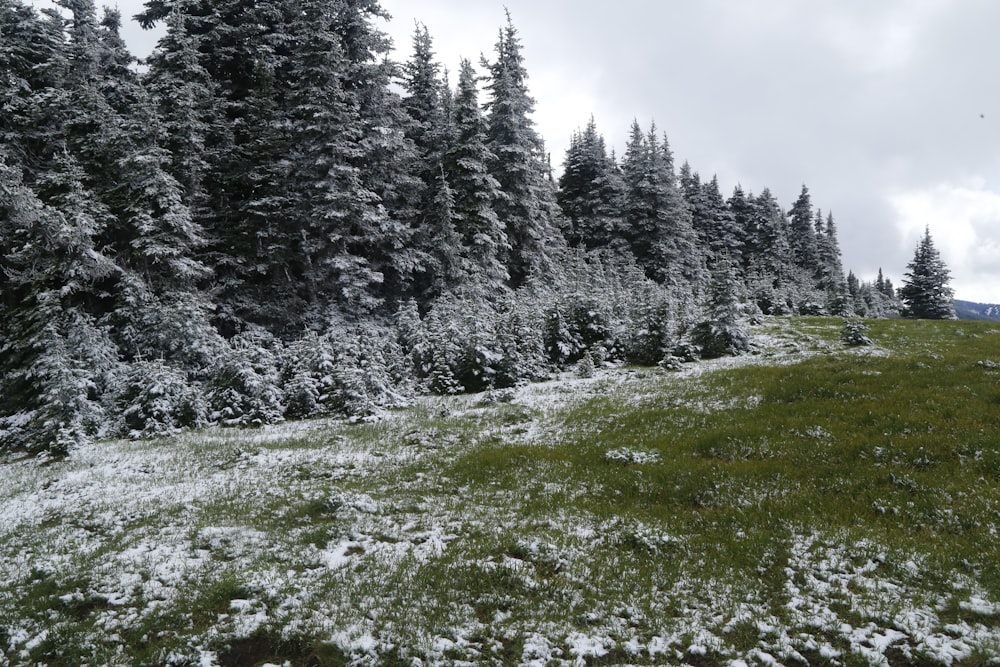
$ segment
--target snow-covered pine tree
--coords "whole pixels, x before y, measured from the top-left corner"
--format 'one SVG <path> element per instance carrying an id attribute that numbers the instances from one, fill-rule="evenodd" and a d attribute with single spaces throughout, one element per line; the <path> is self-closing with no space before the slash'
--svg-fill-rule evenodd
<path id="1" fill-rule="evenodd" d="M 903 317 L 922 319 L 956 319 L 953 290 L 948 286 L 950 273 L 933 242 L 927 227 L 911 261 L 907 266 L 908 270 L 899 293 L 903 305 L 902 312 Z"/>
<path id="2" fill-rule="evenodd" d="M 622 162 L 622 171 L 626 189 L 623 213 L 627 236 L 633 254 L 638 264 L 646 270 L 647 275 L 653 275 L 651 246 L 656 229 L 657 210 L 662 197 L 660 184 L 656 180 L 657 173 L 653 168 L 653 149 L 647 142 L 646 136 L 638 122 L 634 118 Z"/>
<path id="3" fill-rule="evenodd" d="M 788 237 L 788 221 L 779 204 L 769 190 L 765 189 L 759 196 L 749 199 L 745 229 L 746 242 L 744 252 L 745 274 L 750 296 L 764 314 L 785 314 L 791 312 L 795 304 L 793 297 L 794 282 L 797 271 Z"/>
<path id="4" fill-rule="evenodd" d="M 443 163 L 453 141 L 450 101 L 446 102 L 446 86 L 441 78 L 440 65 L 434 60 L 433 43 L 426 26 L 417 26 L 413 39 L 413 56 L 403 67 L 406 93 L 403 99 L 403 107 L 408 115 L 407 134 L 415 146 L 417 163 L 414 168 L 419 178 L 420 199 L 412 245 L 426 258 L 414 277 L 414 291 L 424 299 L 430 299 L 448 289 L 456 287 L 466 276 L 461 260 L 461 244 L 457 229 L 454 197 Z"/>
<path id="5" fill-rule="evenodd" d="M 637 261 L 651 278 L 673 289 L 693 295 L 701 291 L 707 281 L 704 257 L 691 222 L 691 215 L 677 182 L 673 164 L 673 157 L 665 136 L 660 143 L 654 123 L 647 134 L 643 133 L 637 121 L 634 120 L 623 160 L 622 170 L 626 186 L 625 207 L 625 221 L 631 246 Z"/>
<path id="6" fill-rule="evenodd" d="M 284 301 L 293 320 L 301 310 L 287 274 L 278 267 L 294 266 L 293 244 L 281 213 L 287 208 L 285 133 L 281 131 L 283 110 L 275 83 L 289 54 L 283 3 L 255 3 L 248 0 L 187 0 L 175 3 L 149 2 L 138 18 L 145 25 L 167 20 L 167 31 L 149 60 L 148 81 L 155 83 L 158 107 L 166 110 L 171 127 L 180 131 L 170 147 L 191 150 L 188 165 L 176 164 L 185 157 L 175 154 L 172 162 L 186 194 L 191 197 L 211 243 L 204 254 L 217 279 L 216 289 L 225 319 L 243 318 L 275 324 L 270 299 Z"/>
<path id="7" fill-rule="evenodd" d="M 108 297 L 98 314 L 108 326 L 126 361 L 157 358 L 179 364 L 184 373 L 201 373 L 221 343 L 209 323 L 211 311 L 206 295 L 198 291 L 198 284 L 210 276 L 207 267 L 196 257 L 205 242 L 201 226 L 193 220 L 181 186 L 170 174 L 171 156 L 162 146 L 168 136 L 158 117 L 156 105 L 131 67 L 134 61 L 118 33 L 120 18 L 116 12 L 107 12 L 100 25 L 93 25 L 93 4 L 86 0 L 72 0 L 73 14 L 71 53 L 89 78 L 69 77 L 71 99 L 79 100 L 80 115 L 65 122 L 66 146 L 82 159 L 86 182 L 107 209 L 109 219 L 99 243 L 117 264 L 116 281 L 107 285 Z"/>
<path id="8" fill-rule="evenodd" d="M 891 299 L 898 299 L 897 293 L 891 281 L 883 276 L 882 268 L 880 267 L 878 271 L 878 277 L 875 284 L 876 289 Z"/>
<path id="9" fill-rule="evenodd" d="M 508 12 L 506 26 L 501 29 L 495 48 L 495 60 L 482 62 L 489 72 L 487 89 L 491 92 L 487 103 L 489 148 L 495 156 L 489 167 L 505 195 L 496 204 L 496 210 L 505 227 L 511 250 L 507 265 L 513 287 L 521 286 L 531 277 L 550 273 L 563 242 L 556 223 L 555 187 L 550 179 L 542 141 L 535 130 L 531 115 L 534 110 L 534 101 L 527 90 L 527 71 L 524 65 L 520 39 Z"/>
<path id="10" fill-rule="evenodd" d="M 813 210 L 811 196 L 807 187 L 803 185 L 799 196 L 788 213 L 789 227 L 788 237 L 793 259 L 797 266 L 811 275 L 817 266 L 818 254 Z"/>
<path id="11" fill-rule="evenodd" d="M 826 294 L 826 309 L 830 314 L 846 317 L 853 315 L 852 300 L 844 274 L 839 243 L 835 223 L 832 213 L 828 213 L 825 220 L 821 221 L 817 212 L 817 252 L 818 258 L 817 287 Z"/>
<path id="12" fill-rule="evenodd" d="M 636 364 L 653 366 L 659 364 L 673 355 L 682 321 L 677 304 L 665 288 L 644 277 L 630 291 L 629 312 L 626 313 L 625 326 L 622 337 L 623 356 L 628 361 Z"/>
<path id="13" fill-rule="evenodd" d="M 380 302 L 392 304 L 411 293 L 413 279 L 426 263 L 426 254 L 413 243 L 414 230 L 419 224 L 420 180 L 413 165 L 420 164 L 413 143 L 405 136 L 406 116 L 400 97 L 390 84 L 398 75 L 398 66 L 388 58 L 391 48 L 391 39 L 375 26 L 374 20 L 389 18 L 377 0 L 327 0 L 332 6 L 333 28 L 340 37 L 348 63 L 347 75 L 343 82 L 344 89 L 352 94 L 357 102 L 359 115 L 363 120 L 359 160 L 353 163 L 360 171 L 363 187 L 376 195 L 375 208 L 369 211 L 365 224 L 359 227 L 362 252 L 353 255 L 367 257 L 371 268 L 384 278 L 376 295 Z"/>
<path id="14" fill-rule="evenodd" d="M 108 433 L 133 438 L 145 438 L 173 434 L 184 428 L 195 428 L 208 424 L 208 404 L 200 387 L 190 382 L 185 369 L 158 359 L 135 361 L 127 366 L 116 379 L 115 385 L 110 392 L 110 402 L 114 409 L 114 415 Z"/>
<path id="15" fill-rule="evenodd" d="M 372 264 L 371 247 L 386 216 L 378 195 L 366 185 L 361 166 L 363 155 L 364 123 L 356 96 L 346 85 L 351 66 L 346 55 L 346 46 L 336 30 L 332 4 L 325 0 L 300 0 L 298 18 L 291 24 L 299 39 L 293 42 L 284 73 L 288 171 L 282 186 L 294 200 L 284 213 L 294 240 L 295 261 L 291 269 L 302 299 L 310 309 L 321 312 L 332 304 L 351 313 L 368 313 L 380 303 L 379 292 L 385 276 Z"/>
<path id="16" fill-rule="evenodd" d="M 595 120 L 592 115 L 585 129 L 573 134 L 564 162 L 563 172 L 559 179 L 558 202 L 566 219 L 566 226 L 564 234 L 572 245 L 588 248 L 619 248 L 626 242 L 622 225 L 622 208 L 624 201 L 625 186 L 619 169 L 607 150 L 604 137 L 598 133 Z"/>
<path id="17" fill-rule="evenodd" d="M 900 302 L 892 287 L 891 282 L 885 279 L 880 268 L 876 280 L 872 282 L 860 282 L 854 276 L 855 287 L 850 287 L 853 273 L 848 276 L 848 284 L 854 298 L 855 310 L 857 315 L 869 318 L 884 318 L 898 316 L 900 312 Z"/>
<path id="18" fill-rule="evenodd" d="M 723 199 L 719 189 L 717 177 L 706 183 L 702 183 L 698 173 L 693 171 L 686 161 L 680 170 L 679 183 L 692 218 L 692 226 L 696 232 L 699 247 L 704 254 L 706 263 L 712 267 L 717 258 L 728 257 L 738 273 L 742 270 L 741 259 L 744 241 L 741 237 L 741 229 L 737 227 L 735 215 Z"/>
<path id="19" fill-rule="evenodd" d="M 739 321 L 740 312 L 739 284 L 734 268 L 727 258 L 723 257 L 717 262 L 713 275 L 707 307 L 707 317 L 695 327 L 692 333 L 692 340 L 701 350 L 701 355 L 705 358 L 713 358 L 739 355 L 749 350 L 750 344 L 749 334 Z"/>
<path id="20" fill-rule="evenodd" d="M 0 435 L 0 441 L 9 447 L 62 454 L 96 434 L 104 420 L 99 400 L 108 376 L 117 364 L 117 353 L 104 328 L 98 326 L 87 308 L 99 297 L 98 283 L 116 272 L 115 265 L 94 246 L 106 220 L 105 212 L 81 185 L 82 172 L 70 156 L 64 156 L 57 171 L 46 174 L 44 185 L 53 205 L 44 204 L 22 181 L 21 170 L 0 153 L 0 283 L 5 318 L 0 323 Z"/>
<path id="21" fill-rule="evenodd" d="M 503 196 L 499 183 L 488 169 L 496 158 L 487 146 L 486 125 L 479 106 L 476 74 L 470 61 L 463 59 L 460 66 L 458 86 L 454 101 L 455 143 L 445 157 L 446 177 L 451 188 L 456 228 L 462 239 L 461 252 L 465 270 L 472 280 L 482 285 L 490 292 L 505 288 L 509 277 L 505 262 L 511 249 L 504 223 L 500 219 L 495 208 Z"/>
<path id="22" fill-rule="evenodd" d="M 280 361 L 284 355 L 282 343 L 266 331 L 258 327 L 251 326 L 232 338 L 215 360 L 207 383 L 208 417 L 212 422 L 227 426 L 258 426 L 282 421 L 285 409 L 282 403 Z"/>
<path id="23" fill-rule="evenodd" d="M 182 186 L 184 201 L 201 226 L 216 227 L 206 219 L 211 211 L 205 181 L 210 163 L 219 162 L 218 151 L 224 151 L 231 143 L 229 127 L 217 122 L 222 112 L 217 108 L 217 85 L 201 62 L 200 47 L 201 38 L 188 27 L 197 20 L 186 13 L 178 2 L 166 18 L 166 29 L 156 48 L 146 61 L 148 68 L 143 81 L 155 105 L 163 130 L 160 146 L 170 154 L 169 172 Z"/>
<path id="24" fill-rule="evenodd" d="M 33 8 L 17 0 L 0 0 L 0 44 L 4 45 L 0 52 L 0 129 L 0 149 L 5 151 L 12 167 L 16 162 L 24 182 L 30 187 L 33 183 L 35 173 L 50 162 L 52 153 L 58 149 L 53 140 L 54 109 L 62 94 L 60 90 L 68 68 L 65 51 L 64 20 L 54 9 L 48 9 L 40 16 Z"/>

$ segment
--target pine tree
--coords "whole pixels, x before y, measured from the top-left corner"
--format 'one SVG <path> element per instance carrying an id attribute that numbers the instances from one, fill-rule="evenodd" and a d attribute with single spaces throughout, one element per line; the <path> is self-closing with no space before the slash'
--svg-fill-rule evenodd
<path id="1" fill-rule="evenodd" d="M 740 274 L 745 276 L 751 262 L 751 258 L 761 251 L 758 246 L 759 240 L 755 233 L 752 199 L 753 195 L 744 191 L 739 183 L 734 189 L 732 194 L 726 201 L 726 205 L 733 217 L 733 225 L 741 242 L 741 250 L 740 261 L 738 269 Z"/>
<path id="2" fill-rule="evenodd" d="M 550 272 L 561 240 L 555 221 L 555 194 L 542 142 L 530 117 L 534 109 L 534 100 L 529 95 L 520 39 L 508 12 L 506 26 L 502 28 L 495 49 L 496 60 L 491 63 L 484 59 L 483 65 L 488 69 L 490 98 L 487 104 L 489 147 L 494 156 L 489 169 L 499 183 L 504 196 L 496 204 L 497 213 L 504 224 L 511 251 L 506 263 L 513 287 L 523 284 L 531 277 L 545 275 Z"/>
<path id="3" fill-rule="evenodd" d="M 377 197 L 358 231 L 361 237 L 352 258 L 362 256 L 368 259 L 369 265 L 382 279 L 379 290 L 375 292 L 377 302 L 391 305 L 411 292 L 414 278 L 426 264 L 427 256 L 414 241 L 414 233 L 420 222 L 420 180 L 417 172 L 418 154 L 412 142 L 405 136 L 406 116 L 400 97 L 390 84 L 398 75 L 398 66 L 387 57 L 391 49 L 391 40 L 375 26 L 374 20 L 389 18 L 376 0 L 324 0 L 332 6 L 333 28 L 342 41 L 348 66 L 342 87 L 356 99 L 359 116 L 362 120 L 359 159 L 352 165 L 360 170 L 363 186 Z"/>
<path id="4" fill-rule="evenodd" d="M 745 232 L 746 243 L 744 252 L 745 274 L 750 294 L 761 311 L 767 314 L 785 314 L 793 311 L 794 303 L 792 293 L 798 269 L 795 265 L 789 238 L 788 221 L 777 200 L 766 188 L 760 195 L 750 200 Z"/>
<path id="5" fill-rule="evenodd" d="M 906 266 L 909 270 L 905 275 L 904 284 L 899 293 L 903 304 L 902 315 L 909 318 L 926 319 L 956 319 L 953 292 L 948 286 L 950 274 L 933 242 L 928 227 L 923 238 L 918 245 L 913 260 Z"/>
<path id="6" fill-rule="evenodd" d="M 384 215 L 378 195 L 367 188 L 360 164 L 363 157 L 363 122 L 357 98 L 346 86 L 351 66 L 346 57 L 346 45 L 335 30 L 329 3 L 322 0 L 305 0 L 299 4 L 301 13 L 291 26 L 302 38 L 293 44 L 284 75 L 287 88 L 285 102 L 288 172 L 282 186 L 292 201 L 285 212 L 293 255 L 291 284 L 298 282 L 299 297 L 307 308 L 320 311 L 334 303 L 351 312 L 368 312 L 379 304 L 378 293 L 385 276 L 373 266 L 368 254 Z"/>
<path id="7" fill-rule="evenodd" d="M 474 280 L 493 292 L 507 284 L 509 276 L 505 262 L 511 250 L 505 226 L 495 210 L 503 196 L 499 181 L 490 173 L 489 166 L 497 159 L 487 146 L 486 124 L 479 106 L 475 71 L 470 61 L 463 59 L 460 67 L 458 87 L 454 102 L 455 144 L 444 158 L 446 175 L 451 189 L 456 229 L 462 240 L 461 252 L 466 271 Z"/>
<path id="8" fill-rule="evenodd" d="M 725 257 L 716 264 L 713 274 L 707 307 L 707 319 L 699 323 L 692 332 L 692 341 L 701 348 L 701 355 L 706 358 L 714 358 L 741 354 L 749 350 L 750 344 L 748 333 L 739 321 L 740 310 L 739 283 L 733 266 Z"/>
<path id="9" fill-rule="evenodd" d="M 885 318 L 899 315 L 900 311 L 899 301 L 890 281 L 884 278 L 880 267 L 876 280 L 870 283 L 859 283 L 855 277 L 856 286 L 851 286 L 852 272 L 848 277 L 849 288 L 854 298 L 855 310 L 858 315 L 871 318 Z"/>
<path id="10" fill-rule="evenodd" d="M 413 37 L 413 56 L 403 67 L 405 93 L 402 103 L 411 121 L 407 134 L 413 141 L 421 159 L 427 163 L 426 168 L 433 170 L 448 146 L 443 140 L 447 135 L 446 122 L 447 118 L 443 98 L 445 88 L 441 79 L 441 65 L 434 60 L 433 41 L 426 26 L 418 24 Z"/>
<path id="11" fill-rule="evenodd" d="M 816 235 L 811 197 L 807 187 L 803 184 L 801 192 L 788 214 L 789 222 L 789 242 L 795 264 L 801 269 L 810 273 L 816 268 L 818 257 Z"/>
<path id="12" fill-rule="evenodd" d="M 713 176 L 712 181 L 702 184 L 696 172 L 692 174 L 686 162 L 681 171 L 681 185 L 692 216 L 692 224 L 698 236 L 699 245 L 705 253 L 707 261 L 711 263 L 727 258 L 738 273 L 741 267 L 744 241 L 732 210 L 728 207 L 721 194 L 717 177 Z"/>
<path id="13" fill-rule="evenodd" d="M 14 0 L 0 0 L 0 55 L 0 149 L 5 150 L 9 159 L 18 165 L 26 184 L 31 185 L 37 172 L 47 166 L 62 146 L 55 136 L 54 126 L 58 117 L 56 111 L 65 96 L 61 88 L 69 67 L 65 51 L 64 20 L 54 9 L 47 9 L 40 17 L 34 9 Z"/>
<path id="14" fill-rule="evenodd" d="M 447 290 L 456 288 L 468 278 L 469 266 L 463 261 L 461 238 L 455 224 L 457 219 L 454 194 L 448 183 L 443 165 L 439 163 L 437 176 L 431 184 L 431 199 L 422 213 L 418 242 L 426 248 L 425 252 L 430 256 L 429 268 L 423 272 L 430 280 L 426 296 L 439 295 Z"/>
<path id="15" fill-rule="evenodd" d="M 214 225 L 206 220 L 210 211 L 205 181 L 209 164 L 220 159 L 213 152 L 226 149 L 231 143 L 226 127 L 215 122 L 222 113 L 217 107 L 217 85 L 201 62 L 200 48 L 201 38 L 188 27 L 195 20 L 186 14 L 178 3 L 166 18 L 166 30 L 157 47 L 146 61 L 148 71 L 144 83 L 154 103 L 164 131 L 160 146 L 170 154 L 170 172 L 183 188 L 184 200 L 201 226 Z"/>
<path id="16" fill-rule="evenodd" d="M 426 26 L 418 26 L 413 37 L 413 56 L 404 66 L 404 83 L 407 93 L 402 102 L 408 116 L 407 135 L 413 142 L 416 152 L 415 170 L 419 178 L 419 206 L 412 244 L 427 258 L 415 277 L 415 291 L 424 299 L 432 298 L 444 290 L 457 285 L 466 275 L 461 263 L 453 195 L 444 166 L 445 156 L 451 147 L 454 134 L 450 125 L 451 103 L 446 94 L 447 88 L 441 78 L 439 65 L 434 59 L 433 44 Z"/>
<path id="17" fill-rule="evenodd" d="M 0 343 L 3 348 L 0 377 L 0 440 L 12 447 L 65 454 L 72 447 L 84 443 L 97 432 L 103 418 L 99 402 L 103 375 L 115 366 L 117 354 L 104 329 L 99 327 L 87 310 L 97 295 L 97 284 L 116 272 L 116 266 L 94 246 L 106 220 L 103 209 L 95 204 L 79 183 L 83 173 L 70 156 L 65 157 L 59 171 L 47 175 L 46 187 L 54 205 L 46 205 L 23 183 L 21 170 L 9 164 L 0 153 L 0 289 L 5 317 L 0 325 Z"/>
<path id="18" fill-rule="evenodd" d="M 828 312 L 840 316 L 853 316 L 852 300 L 848 284 L 845 280 L 841 257 L 841 253 L 834 220 L 832 213 L 828 213 L 825 220 L 821 221 L 819 211 L 817 217 L 817 225 L 820 230 L 817 235 L 817 252 L 818 256 L 817 275 L 817 286 L 826 293 L 826 304 Z"/>
<path id="19" fill-rule="evenodd" d="M 891 300 L 899 298 L 890 279 L 883 277 L 881 266 L 878 271 L 878 277 L 875 285 L 877 290 Z"/>
<path id="20" fill-rule="evenodd" d="M 564 168 L 559 180 L 559 191 L 557 200 L 566 218 L 567 223 L 564 234 L 571 244 L 591 249 L 600 248 L 620 247 L 625 241 L 622 220 L 625 186 L 619 168 L 607 150 L 604 137 L 598 133 L 595 121 L 592 115 L 586 127 L 582 132 L 574 133 L 564 161 Z"/>
<path id="21" fill-rule="evenodd" d="M 634 120 L 623 161 L 622 170 L 626 186 L 625 209 L 625 221 L 633 254 L 648 276 L 667 286 L 684 291 L 699 292 L 707 282 L 704 260 L 683 194 L 677 184 L 669 145 L 665 137 L 661 143 L 656 133 L 655 123 L 645 135 Z"/>

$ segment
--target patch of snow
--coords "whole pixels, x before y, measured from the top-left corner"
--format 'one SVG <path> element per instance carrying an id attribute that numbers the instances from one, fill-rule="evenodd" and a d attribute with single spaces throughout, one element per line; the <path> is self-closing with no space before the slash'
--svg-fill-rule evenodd
<path id="1" fill-rule="evenodd" d="M 571 655 L 576 656 L 574 663 L 575 667 L 585 667 L 587 663 L 586 658 L 598 658 L 607 655 L 611 648 L 615 646 L 616 642 L 611 638 L 604 636 L 592 636 L 578 632 L 573 632 L 567 637 L 566 641 L 569 646 L 569 651 Z"/>
<path id="2" fill-rule="evenodd" d="M 643 451 L 626 448 L 620 448 L 605 452 L 605 459 L 608 461 L 629 464 L 643 464 L 659 462 L 662 455 L 658 452 Z"/>
<path id="3" fill-rule="evenodd" d="M 995 616 L 1000 615 L 1000 604 L 991 602 L 980 596 L 974 594 L 969 600 L 959 602 L 960 609 L 982 616 Z"/>

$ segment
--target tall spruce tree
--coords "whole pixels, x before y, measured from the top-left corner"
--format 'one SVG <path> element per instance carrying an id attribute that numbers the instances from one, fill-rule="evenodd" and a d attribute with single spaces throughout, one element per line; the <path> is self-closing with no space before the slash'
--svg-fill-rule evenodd
<path id="1" fill-rule="evenodd" d="M 333 26 L 343 44 L 348 66 L 344 87 L 357 100 L 359 115 L 363 121 L 359 160 L 353 164 L 359 168 L 363 186 L 378 197 L 368 215 L 368 222 L 359 228 L 364 238 L 358 247 L 363 247 L 371 268 L 382 278 L 380 288 L 374 294 L 380 304 L 394 305 L 411 291 L 414 278 L 426 266 L 427 256 L 414 242 L 415 229 L 419 226 L 420 199 L 419 158 L 412 141 L 405 136 L 407 118 L 400 96 L 390 84 L 399 77 L 398 66 L 388 58 L 392 42 L 373 22 L 389 16 L 376 0 L 325 0 L 332 6 Z"/>
<path id="2" fill-rule="evenodd" d="M 188 25 L 196 20 L 184 12 L 181 4 L 176 4 L 166 18 L 166 29 L 157 47 L 146 61 L 148 68 L 144 83 L 153 101 L 164 132 L 160 145 L 170 156 L 169 171 L 183 189 L 184 201 L 202 226 L 216 227 L 215 223 L 208 220 L 210 211 L 205 180 L 210 163 L 219 161 L 218 151 L 224 151 L 231 143 L 228 126 L 216 122 L 222 113 L 217 107 L 217 85 L 201 61 L 200 38 Z"/>
<path id="3" fill-rule="evenodd" d="M 825 292 L 827 310 L 832 314 L 843 316 L 849 316 L 853 314 L 851 305 L 852 299 L 845 279 L 836 227 L 832 213 L 828 213 L 825 219 L 821 220 L 819 211 L 817 217 L 817 253 L 818 257 L 817 274 L 817 287 Z"/>
<path id="4" fill-rule="evenodd" d="M 30 185 L 36 171 L 49 161 L 58 148 L 52 141 L 56 101 L 62 98 L 61 88 L 68 66 L 65 52 L 64 20 L 53 9 L 42 15 L 18 0 L 0 0 L 0 53 L 0 148 L 6 151 L 8 159 L 22 170 L 23 179 Z"/>
<path id="5" fill-rule="evenodd" d="M 489 71 L 487 87 L 491 96 L 486 106 L 488 113 L 487 127 L 488 145 L 494 156 L 490 166 L 491 172 L 500 184 L 503 196 L 496 204 L 497 213 L 504 224 L 511 249 L 507 264 L 513 287 L 519 286 L 533 276 L 541 276 L 551 272 L 562 238 L 557 229 L 555 193 L 541 139 L 535 130 L 531 115 L 534 110 L 534 101 L 529 92 L 520 39 L 508 11 L 506 25 L 501 29 L 495 48 L 495 59 L 492 63 L 484 59 L 483 65 Z"/>
<path id="6" fill-rule="evenodd" d="M 320 0 L 305 0 L 298 3 L 299 13 L 291 25 L 302 38 L 290 47 L 291 55 L 284 70 L 286 85 L 287 179 L 281 184 L 292 200 L 284 214 L 288 217 L 288 235 L 294 235 L 291 248 L 295 255 L 290 282 L 297 285 L 298 298 L 306 309 L 321 311 L 333 303 L 348 309 L 369 310 L 376 302 L 376 293 L 383 276 L 371 267 L 365 254 L 365 241 L 371 232 L 367 224 L 379 224 L 378 196 L 365 187 L 360 167 L 363 132 L 359 103 L 347 88 L 346 79 L 349 67 L 342 39 L 334 29 L 331 4 Z"/>
<path id="7" fill-rule="evenodd" d="M 928 227 L 917 247 L 913 258 L 907 266 L 908 270 L 899 293 L 903 304 L 902 313 L 903 317 L 922 319 L 956 319 L 953 292 L 948 285 L 950 273 L 933 242 Z"/>
<path id="8" fill-rule="evenodd" d="M 733 211 L 728 207 L 720 191 L 717 177 L 706 183 L 701 183 L 697 173 L 693 173 L 686 162 L 682 167 L 680 181 L 687 202 L 692 214 L 692 224 L 698 236 L 699 245 L 705 254 L 709 263 L 721 262 L 724 258 L 728 258 L 732 268 L 739 276 L 742 266 L 742 255 L 744 242 Z"/>
<path id="9" fill-rule="evenodd" d="M 489 171 L 497 157 L 488 148 L 487 126 L 479 105 L 476 73 L 470 61 L 464 58 L 460 65 L 458 87 L 454 100 L 455 143 L 444 158 L 447 177 L 451 188 L 456 228 L 462 240 L 461 252 L 466 272 L 473 281 L 486 287 L 488 292 L 494 292 L 508 283 L 510 277 L 506 263 L 511 251 L 506 226 L 495 210 L 503 197 L 499 182 Z"/>
<path id="10" fill-rule="evenodd" d="M 426 257 L 414 278 L 416 293 L 424 299 L 430 299 L 462 281 L 465 275 L 460 259 L 460 245 L 455 224 L 454 198 L 444 166 L 445 156 L 450 149 L 453 138 L 451 102 L 448 98 L 447 87 L 441 76 L 441 67 L 434 59 L 433 43 L 426 26 L 418 25 L 413 38 L 413 56 L 403 67 L 406 94 L 402 102 L 408 116 L 407 135 L 413 142 L 416 153 L 416 171 L 419 178 L 419 206 L 413 240 L 414 247 Z"/>
<path id="11" fill-rule="evenodd" d="M 559 191 L 557 199 L 566 219 L 565 235 L 570 244 L 590 249 L 620 247 L 626 241 L 622 227 L 622 209 L 624 202 L 625 185 L 615 160 L 609 154 L 603 136 L 598 133 L 595 120 L 592 115 L 586 127 L 582 132 L 574 133 L 565 157 L 563 172 L 559 179 Z"/>
<path id="12" fill-rule="evenodd" d="M 789 243 L 795 263 L 799 268 L 811 274 L 817 266 L 818 256 L 816 234 L 814 224 L 814 216 L 811 196 L 807 187 L 803 185 L 799 196 L 794 203 L 788 214 L 789 224 Z"/>
<path id="13" fill-rule="evenodd" d="M 788 220 L 771 191 L 766 189 L 750 200 L 745 236 L 746 242 L 744 254 L 745 274 L 749 289 L 756 304 L 765 314 L 787 314 L 794 308 L 794 300 L 791 293 L 798 272 L 789 240 Z"/>
<path id="14" fill-rule="evenodd" d="M 81 187 L 82 172 L 71 156 L 66 156 L 57 170 L 46 175 L 47 189 L 57 208 L 41 201 L 23 182 L 21 170 L 6 163 L 5 156 L 0 154 L 0 265 L 4 317 L 0 327 L 0 341 L 3 351 L 0 363 L 0 441 L 7 447 L 62 454 L 96 434 L 102 422 L 102 411 L 98 402 L 103 376 L 117 363 L 115 348 L 90 312 L 99 283 L 117 271 L 113 263 L 94 246 L 106 220 L 103 209 L 92 201 L 90 193 Z"/>
<path id="15" fill-rule="evenodd" d="M 690 212 L 677 182 L 672 155 L 665 136 L 661 144 L 654 124 L 646 134 L 634 120 L 623 160 L 622 171 L 626 186 L 625 207 L 625 222 L 631 247 L 637 261 L 644 269 L 649 277 L 667 286 L 694 293 L 703 289 L 709 282 L 703 255 L 697 241 L 697 236 L 692 225 Z"/>

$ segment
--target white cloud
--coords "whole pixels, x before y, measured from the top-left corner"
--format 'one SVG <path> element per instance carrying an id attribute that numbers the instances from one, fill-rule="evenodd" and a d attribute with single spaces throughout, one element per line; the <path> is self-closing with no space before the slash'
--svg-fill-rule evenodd
<path id="1" fill-rule="evenodd" d="M 995 232 L 1000 222 L 1000 192 L 988 189 L 982 180 L 965 184 L 940 184 L 931 188 L 901 192 L 889 198 L 896 215 L 895 224 L 903 242 L 909 241 L 914 249 L 925 228 L 929 228 L 935 244 L 952 273 L 952 284 L 958 298 L 993 303 L 1000 302 L 1000 245 Z"/>

